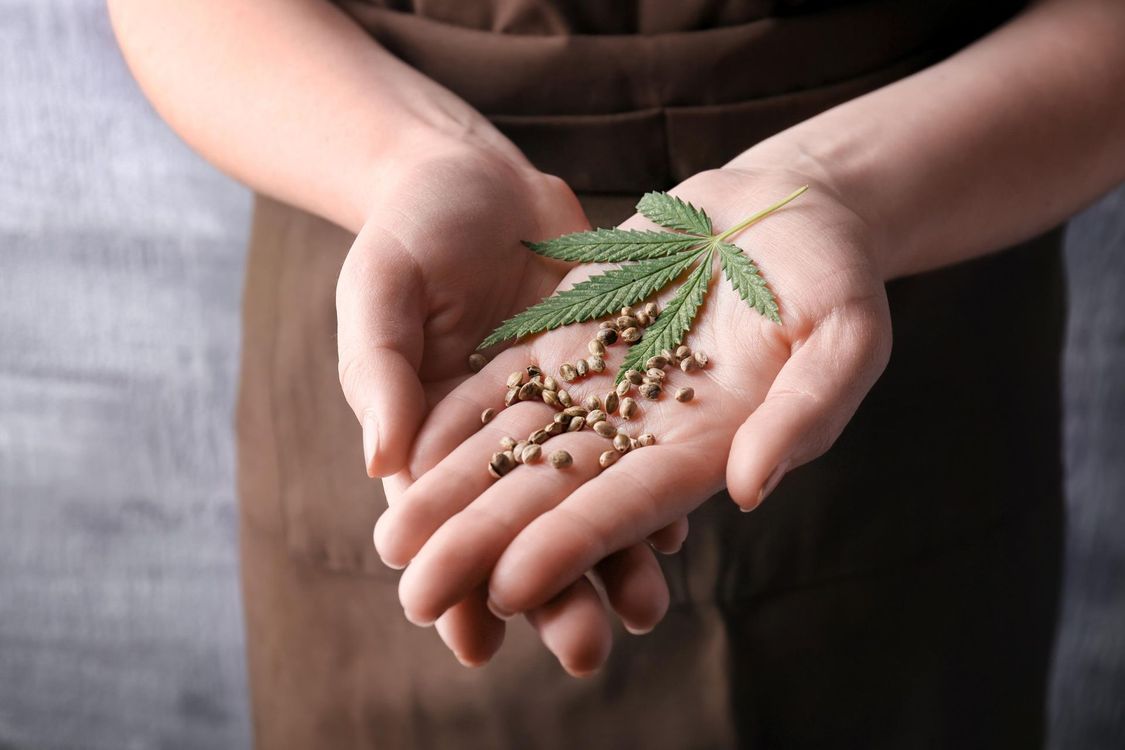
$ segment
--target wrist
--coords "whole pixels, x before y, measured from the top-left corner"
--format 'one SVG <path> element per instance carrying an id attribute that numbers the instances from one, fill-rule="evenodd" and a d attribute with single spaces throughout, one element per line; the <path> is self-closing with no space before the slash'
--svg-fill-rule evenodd
<path id="1" fill-rule="evenodd" d="M 810 199 L 825 198 L 854 218 L 854 224 L 864 251 L 881 279 L 887 281 L 901 274 L 896 265 L 901 251 L 902 234 L 895 229 L 896 221 L 888 212 L 886 203 L 877 203 L 878 192 L 867 185 L 874 172 L 867 157 L 867 149 L 850 144 L 844 139 L 803 132 L 799 126 L 766 140 L 742 153 L 724 165 L 724 169 L 736 169 L 759 176 L 785 174 L 788 181 L 811 185 Z"/>

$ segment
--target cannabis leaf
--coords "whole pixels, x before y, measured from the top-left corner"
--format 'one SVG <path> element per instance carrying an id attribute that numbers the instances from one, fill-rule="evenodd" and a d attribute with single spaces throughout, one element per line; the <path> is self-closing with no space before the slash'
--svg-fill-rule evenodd
<path id="1" fill-rule="evenodd" d="M 696 260 L 706 251 L 693 250 L 665 257 L 637 262 L 594 276 L 552 296 L 505 321 L 482 342 L 478 349 L 484 348 L 508 339 L 552 329 L 567 324 L 584 321 L 616 312 L 622 307 L 642 300 L 654 294 L 680 275 Z"/>
<path id="2" fill-rule="evenodd" d="M 674 351 L 682 342 L 703 302 L 712 274 L 712 255 L 708 251 L 704 261 L 697 266 L 679 288 L 655 322 L 647 328 L 641 340 L 630 347 L 614 382 L 623 380 L 627 371 L 633 369 L 644 371 L 647 360 L 665 349 Z"/>
<path id="3" fill-rule="evenodd" d="M 778 312 L 778 306 L 764 279 L 760 275 L 757 267 L 752 260 L 743 253 L 739 247 L 726 243 L 718 243 L 720 263 L 723 272 L 741 298 L 761 314 L 777 323 L 781 322 Z"/>
<path id="4" fill-rule="evenodd" d="M 599 229 L 564 235 L 544 242 L 523 242 L 525 246 L 540 255 L 566 261 L 589 262 L 613 262 L 643 260 L 665 256 L 705 243 L 710 238 L 649 230 Z"/>
<path id="5" fill-rule="evenodd" d="M 641 214 L 655 223 L 668 228 L 680 230 L 709 238 L 713 231 L 711 221 L 705 212 L 689 203 L 663 192 L 649 192 L 642 197 L 636 207 Z"/>
<path id="6" fill-rule="evenodd" d="M 637 210 L 655 223 L 674 231 L 596 229 L 564 235 L 544 242 L 523 242 L 526 247 L 543 256 L 566 261 L 587 262 L 629 263 L 594 276 L 550 297 L 506 320 L 477 347 L 483 349 L 503 341 L 616 313 L 620 308 L 637 303 L 657 293 L 699 261 L 666 308 L 631 347 L 617 378 L 619 382 L 627 369 L 639 369 L 650 358 L 664 349 L 674 350 L 685 338 L 702 304 L 710 282 L 714 257 L 717 253 L 722 271 L 742 299 L 753 309 L 780 325 L 777 301 L 754 263 L 739 247 L 726 241 L 732 236 L 784 206 L 807 190 L 807 185 L 718 235 L 713 233 L 711 220 L 703 210 L 664 192 L 647 192 L 637 204 Z"/>

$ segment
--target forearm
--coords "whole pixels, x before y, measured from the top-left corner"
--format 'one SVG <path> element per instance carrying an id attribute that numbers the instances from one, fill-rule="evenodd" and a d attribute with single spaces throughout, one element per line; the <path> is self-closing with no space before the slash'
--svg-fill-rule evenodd
<path id="1" fill-rule="evenodd" d="M 1111 0 L 1057 0 L 1039 3 L 1009 24 L 938 65 L 821 114 L 754 147 L 727 165 L 759 169 L 768 164 L 787 165 L 821 176 L 871 227 L 879 245 L 872 249 L 886 278 L 923 271 L 1003 248 L 1052 227 L 1125 178 L 1125 4 Z"/>
<path id="2" fill-rule="evenodd" d="M 409 149 L 436 148 L 443 142 L 477 142 L 518 155 L 517 151 L 469 105 L 381 48 L 361 28 L 325 0 L 198 0 L 176 3 L 154 3 L 147 0 L 109 0 L 114 29 L 132 71 L 157 110 L 180 136 L 219 168 L 256 189 L 323 216 L 357 232 L 368 209 L 367 197 L 379 168 L 392 164 L 396 154 Z"/>

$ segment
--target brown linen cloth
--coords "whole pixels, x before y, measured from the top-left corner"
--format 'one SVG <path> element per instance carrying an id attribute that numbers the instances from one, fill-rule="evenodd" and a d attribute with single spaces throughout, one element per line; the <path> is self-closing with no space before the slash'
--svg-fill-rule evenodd
<path id="1" fill-rule="evenodd" d="M 398 573 L 381 566 L 370 542 L 371 529 L 384 504 L 378 485 L 363 473 L 359 427 L 341 395 L 336 374 L 334 286 L 352 237 L 339 227 L 261 196 L 256 202 L 246 285 L 238 432 L 244 590 L 256 745 L 261 748 L 858 748 L 1035 747 L 1042 744 L 1044 689 L 1056 609 L 1061 539 L 1058 361 L 1063 313 L 1058 230 L 1009 252 L 890 284 L 895 344 L 891 364 L 830 454 L 792 473 L 761 509 L 745 516 L 723 495 L 693 513 L 691 536 L 680 555 L 662 560 L 674 597 L 668 617 L 653 633 L 637 638 L 620 632 L 608 667 L 586 681 L 567 677 L 525 624 L 516 620 L 496 661 L 479 671 L 461 668 L 432 631 L 407 624 L 397 600 Z M 612 226 L 629 216 L 639 195 L 716 166 L 773 132 L 940 59 L 1013 12 L 996 4 L 961 2 L 586 2 L 418 0 L 412 3 L 340 3 L 384 45 L 482 110 L 542 168 L 571 182 L 595 226 Z"/>

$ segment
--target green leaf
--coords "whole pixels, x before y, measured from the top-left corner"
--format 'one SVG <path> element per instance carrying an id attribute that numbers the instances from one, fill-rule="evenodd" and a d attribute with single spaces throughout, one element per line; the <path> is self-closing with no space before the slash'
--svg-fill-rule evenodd
<path id="1" fill-rule="evenodd" d="M 482 349 L 503 341 L 615 313 L 622 307 L 647 298 L 681 275 L 703 253 L 697 249 L 673 255 L 634 263 L 611 270 L 578 283 L 571 288 L 548 297 L 539 303 L 507 320 L 489 335 L 477 348 Z"/>
<path id="2" fill-rule="evenodd" d="M 719 243 L 720 263 L 723 272 L 741 298 L 747 302 L 749 306 L 776 323 L 781 323 L 777 304 L 774 296 L 753 261 L 737 246 L 726 243 Z"/>
<path id="3" fill-rule="evenodd" d="M 649 230 L 598 229 L 573 233 L 542 242 L 523 242 L 527 247 L 538 254 L 559 260 L 583 262 L 614 262 L 643 260 L 666 256 L 683 251 L 705 242 L 706 238 Z"/>
<path id="4" fill-rule="evenodd" d="M 666 349 L 675 350 L 682 342 L 704 300 L 712 274 L 712 253 L 707 251 L 702 261 L 682 284 L 654 323 L 645 330 L 641 340 L 631 345 L 619 371 L 615 382 L 621 382 L 629 369 L 643 370 L 648 359 Z"/>
<path id="5" fill-rule="evenodd" d="M 704 211 L 676 197 L 664 192 L 649 192 L 642 197 L 636 207 L 640 213 L 655 223 L 668 228 L 680 230 L 704 236 L 712 235 L 712 222 Z"/>

